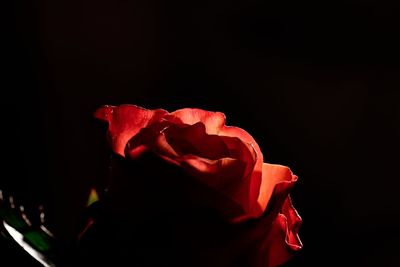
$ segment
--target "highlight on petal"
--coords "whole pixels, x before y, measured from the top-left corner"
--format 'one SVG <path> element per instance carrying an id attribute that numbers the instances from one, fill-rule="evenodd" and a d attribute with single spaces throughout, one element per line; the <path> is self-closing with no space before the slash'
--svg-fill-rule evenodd
<path id="1" fill-rule="evenodd" d="M 281 165 L 263 163 L 262 179 L 260 183 L 259 190 L 259 194 L 257 194 L 256 205 L 247 213 L 242 216 L 235 218 L 234 223 L 237 223 L 251 219 L 257 218 L 263 215 L 263 213 L 267 211 L 272 212 L 268 209 L 268 205 L 272 205 L 276 208 L 280 208 L 284 200 L 287 196 L 297 180 L 297 176 L 293 174 L 289 168 Z"/>
<path id="2" fill-rule="evenodd" d="M 184 108 L 170 113 L 171 116 L 168 117 L 168 119 L 175 123 L 182 123 L 191 125 L 196 123 L 201 122 L 206 126 L 206 130 L 208 134 L 218 134 L 219 130 L 224 126 L 225 122 L 225 115 L 220 112 L 214 112 L 193 108 Z"/>
<path id="3" fill-rule="evenodd" d="M 293 174 L 293 173 L 288 167 L 280 165 L 264 163 L 263 166 L 262 179 L 260 189 L 260 193 L 257 201 L 260 207 L 263 212 L 266 208 L 275 190 L 275 194 L 278 194 L 279 192 L 286 191 L 286 194 L 288 194 L 290 189 L 297 180 L 297 176 Z"/>
<path id="4" fill-rule="evenodd" d="M 192 125 L 201 122 L 205 125 L 207 134 L 215 134 L 220 136 L 224 136 L 237 137 L 244 142 L 251 144 L 257 152 L 259 160 L 262 162 L 263 159 L 261 151 L 257 143 L 251 135 L 244 130 L 238 127 L 229 126 L 225 125 L 226 121 L 226 117 L 223 113 L 219 112 L 214 112 L 193 108 L 184 108 L 170 113 L 165 119 L 169 120 L 174 123 L 180 123 Z"/>
<path id="5" fill-rule="evenodd" d="M 119 106 L 104 106 L 100 108 L 95 112 L 94 116 L 98 119 L 102 120 L 108 123 L 108 135 L 111 146 L 114 152 L 124 157 L 125 156 L 124 152 L 127 142 L 143 128 L 157 121 L 161 120 L 164 115 L 168 113 L 167 111 L 161 109 L 153 110 L 149 110 L 133 105 L 121 105 Z"/>

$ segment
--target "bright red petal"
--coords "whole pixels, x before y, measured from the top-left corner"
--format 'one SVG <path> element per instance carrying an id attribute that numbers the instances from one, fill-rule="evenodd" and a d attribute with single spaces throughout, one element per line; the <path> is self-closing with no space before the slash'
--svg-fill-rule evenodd
<path id="1" fill-rule="evenodd" d="M 109 125 L 108 131 L 109 141 L 114 152 L 122 156 L 125 156 L 124 152 L 127 142 L 143 128 L 161 119 L 164 115 L 168 113 L 167 111 L 161 109 L 153 110 L 149 110 L 133 105 L 121 105 L 119 106 L 103 106 L 96 111 L 94 115 L 95 117 L 108 123 Z"/>

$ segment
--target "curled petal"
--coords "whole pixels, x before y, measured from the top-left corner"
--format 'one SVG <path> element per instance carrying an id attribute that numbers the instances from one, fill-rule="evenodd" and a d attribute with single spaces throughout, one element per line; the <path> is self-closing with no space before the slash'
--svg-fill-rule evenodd
<path id="1" fill-rule="evenodd" d="M 189 171 L 192 175 L 211 187 L 220 190 L 218 191 L 226 190 L 228 191 L 233 185 L 239 182 L 242 177 L 245 167 L 245 163 L 237 159 L 228 158 L 224 158 L 216 160 L 211 160 L 203 158 L 193 155 L 186 155 L 183 157 L 179 157 L 175 159 L 180 163 L 180 165 Z"/>
<path id="2" fill-rule="evenodd" d="M 291 189 L 298 178 L 288 167 L 280 165 L 264 163 L 263 165 L 262 180 L 260 188 L 260 193 L 258 199 L 258 203 L 260 206 L 262 211 L 266 211 L 265 210 L 270 201 L 272 195 L 275 194 L 276 196 L 280 195 L 285 198 Z"/>
<path id="3" fill-rule="evenodd" d="M 211 134 L 207 134 L 205 126 L 201 121 L 192 125 L 188 125 L 184 124 L 171 126 L 164 131 L 168 143 L 183 157 L 176 159 L 191 167 L 190 171 L 196 170 L 195 175 L 205 177 L 204 182 L 215 189 L 224 193 L 231 198 L 238 202 L 243 209 L 243 214 L 249 213 L 251 205 L 250 196 L 253 172 L 257 157 L 255 150 L 250 144 L 244 142 L 236 137 L 220 136 Z M 193 161 L 184 156 L 189 154 L 197 157 Z M 235 168 L 235 165 L 227 164 L 233 162 L 240 163 L 240 168 Z M 228 180 L 230 185 L 226 187 Z"/>
<path id="4" fill-rule="evenodd" d="M 234 137 L 220 136 L 219 138 L 223 141 L 229 152 L 229 156 L 233 158 L 239 159 L 246 163 L 246 170 L 243 177 L 247 177 L 252 174 L 253 171 L 257 160 L 257 155 L 253 147 L 249 144 L 244 142 L 238 138 Z"/>
<path id="5" fill-rule="evenodd" d="M 225 122 L 225 115 L 220 112 L 212 112 L 194 108 L 185 108 L 183 109 L 177 110 L 171 113 L 168 119 L 175 123 L 182 123 L 192 125 L 201 122 L 206 126 L 206 130 L 208 134 L 218 134 L 219 130 L 224 126 Z"/>
<path id="6" fill-rule="evenodd" d="M 234 203 L 235 209 L 227 209 L 226 206 L 220 208 L 220 203 L 216 202 L 211 205 L 221 212 L 222 216 L 230 220 L 246 212 L 247 203 L 243 202 L 243 198 L 240 194 L 241 188 L 246 187 L 247 180 L 242 177 L 246 167 L 246 163 L 238 159 L 224 158 L 217 160 L 211 160 L 198 157 L 194 155 L 186 155 L 183 157 L 178 157 L 173 159 L 193 177 L 194 177 L 203 184 L 209 187 L 211 192 L 215 192 Z"/>
<path id="7" fill-rule="evenodd" d="M 165 159 L 175 158 L 179 155 L 170 144 L 166 141 L 165 135 L 161 134 L 159 128 L 161 128 L 159 124 L 156 123 L 148 127 L 141 129 L 140 132 L 128 141 L 125 151 L 125 155 L 131 159 L 135 159 L 145 152 L 150 149 L 157 154 Z"/>
<path id="8" fill-rule="evenodd" d="M 273 222 L 269 227 L 268 237 L 264 239 L 263 243 L 258 254 L 259 256 L 257 260 L 257 267 L 267 266 L 268 267 L 274 267 L 282 264 L 289 260 L 293 254 L 293 252 L 286 242 L 287 238 L 288 225 L 287 218 L 283 214 L 279 214 Z"/>
<path id="9" fill-rule="evenodd" d="M 259 189 L 259 193 L 257 196 L 256 205 L 254 205 L 252 210 L 243 216 L 236 218 L 234 222 L 239 222 L 244 221 L 250 218 L 257 218 L 263 215 L 266 211 L 271 212 L 268 207 L 271 206 L 277 211 L 282 206 L 283 202 L 287 196 L 297 180 L 297 176 L 293 174 L 289 168 L 281 165 L 263 163 L 262 168 L 263 166 L 262 177 Z"/>
<path id="10" fill-rule="evenodd" d="M 291 203 L 290 197 L 287 197 L 281 212 L 276 217 L 272 224 L 266 225 L 269 230 L 267 236 L 264 240 L 260 248 L 256 262 L 258 262 L 256 266 L 263 267 L 263 266 L 272 267 L 278 266 L 284 263 L 292 257 L 294 253 L 300 250 L 303 246 L 298 236 L 298 230 L 302 222 L 297 212 L 293 207 Z"/>
<path id="11" fill-rule="evenodd" d="M 192 125 L 173 125 L 168 127 L 163 133 L 165 135 L 168 142 L 180 155 L 193 154 L 200 157 L 215 160 L 227 157 L 241 160 L 246 163 L 246 171 L 244 177 L 250 175 L 253 170 L 257 156 L 252 146 L 236 137 L 219 136 L 217 135 L 207 133 L 205 126 L 201 121 Z"/>
<path id="12" fill-rule="evenodd" d="M 194 154 L 201 157 L 210 159 L 214 160 L 230 156 L 228 147 L 227 147 L 220 136 L 214 135 L 210 135 L 206 133 L 204 124 L 200 122 L 192 125 L 174 125 L 169 127 L 163 132 L 168 142 L 181 155 Z"/>
<path id="13" fill-rule="evenodd" d="M 258 145 L 252 136 L 244 130 L 238 127 L 229 126 L 225 125 L 226 121 L 226 118 L 224 114 L 220 112 L 215 112 L 207 111 L 199 109 L 191 108 L 185 108 L 170 113 L 170 115 L 166 116 L 166 119 L 174 123 L 180 123 L 192 125 L 201 122 L 205 125 L 207 134 L 215 134 L 221 136 L 237 137 L 244 142 L 248 143 L 252 145 L 256 151 L 258 157 L 258 161 L 263 161 L 262 153 Z"/>
<path id="14" fill-rule="evenodd" d="M 300 250 L 303 246 L 298 234 L 300 226 L 301 226 L 302 222 L 302 220 L 298 213 L 292 204 L 292 202 L 290 197 L 289 195 L 286 199 L 282 208 L 281 215 L 284 215 L 287 221 L 286 236 L 285 240 L 287 245 L 288 245 L 291 250 L 296 251 Z"/>
<path id="15" fill-rule="evenodd" d="M 225 115 L 220 112 L 212 112 L 199 109 L 185 108 L 186 109 L 181 109 L 171 113 L 170 114 L 167 119 L 174 123 L 194 124 L 200 122 L 202 122 L 205 126 L 208 134 L 215 134 L 220 136 L 235 137 L 248 144 L 256 151 L 256 159 L 252 174 L 250 178 L 248 196 L 249 210 L 252 210 L 252 216 L 260 215 L 262 211 L 261 211 L 257 201 L 262 178 L 261 174 L 263 162 L 263 155 L 257 143 L 251 135 L 244 130 L 238 127 L 227 126 L 225 125 L 226 119 Z"/>
<path id="16" fill-rule="evenodd" d="M 161 120 L 164 115 L 168 113 L 167 111 L 161 109 L 153 110 L 149 110 L 133 105 L 122 105 L 118 106 L 104 106 L 96 110 L 94 114 L 95 117 L 108 123 L 108 135 L 111 146 L 114 152 L 124 157 L 125 156 L 124 152 L 127 142 L 140 131 L 140 130 L 153 123 Z"/>

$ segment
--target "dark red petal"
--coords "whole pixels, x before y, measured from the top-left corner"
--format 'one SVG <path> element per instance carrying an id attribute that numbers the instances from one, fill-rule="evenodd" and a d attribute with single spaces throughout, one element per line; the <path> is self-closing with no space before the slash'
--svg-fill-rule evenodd
<path id="1" fill-rule="evenodd" d="M 229 156 L 233 158 L 239 159 L 246 163 L 246 169 L 243 177 L 247 177 L 252 174 L 253 171 L 257 160 L 257 156 L 256 152 L 253 147 L 249 144 L 236 137 L 218 136 L 218 138 L 224 142 L 226 147 L 229 152 Z"/>
<path id="2" fill-rule="evenodd" d="M 216 160 L 211 160 L 203 158 L 193 155 L 186 155 L 182 157 L 177 157 L 175 160 L 177 161 L 195 177 L 199 179 L 203 182 L 211 187 L 219 190 L 220 191 L 227 191 L 233 186 L 241 180 L 243 171 L 245 167 L 245 163 L 239 160 L 231 158 L 224 158 Z"/>
<path id="3" fill-rule="evenodd" d="M 288 226 L 286 217 L 282 214 L 279 214 L 271 225 L 264 226 L 269 228 L 268 236 L 264 240 L 263 244 L 260 248 L 257 260 L 256 267 L 274 267 L 282 264 L 289 260 L 293 254 L 293 251 L 287 246 L 286 239 Z"/>
<path id="4" fill-rule="evenodd" d="M 287 229 L 286 242 L 290 249 L 294 251 L 299 251 L 302 247 L 302 243 L 298 235 L 299 229 L 302 223 L 302 220 L 298 213 L 292 204 L 292 202 L 290 197 L 289 195 L 286 199 L 282 208 L 281 214 L 282 214 L 286 217 L 287 221 Z"/>
<path id="5" fill-rule="evenodd" d="M 222 208 L 219 202 L 212 203 L 212 207 L 217 209 L 221 212 L 222 216 L 229 220 L 246 212 L 246 210 L 248 203 L 244 202 L 240 189 L 246 187 L 246 183 L 248 183 L 248 179 L 244 179 L 242 175 L 246 167 L 246 163 L 242 162 L 241 160 L 229 158 L 224 158 L 216 160 L 211 160 L 192 155 L 185 155 L 185 156 L 172 159 L 175 161 L 193 177 L 209 188 L 213 192 L 215 192 L 231 202 L 235 203 L 234 209 L 226 209 L 226 204 Z"/>
<path id="6" fill-rule="evenodd" d="M 138 158 L 141 154 L 149 149 L 161 156 L 165 159 L 168 158 L 172 159 L 178 156 L 177 152 L 173 149 L 167 141 L 164 135 L 160 133 L 159 124 L 154 124 L 146 128 L 144 128 L 136 135 L 130 139 L 126 147 L 125 152 L 126 156 L 130 158 L 130 159 L 134 159 Z"/>
<path id="7" fill-rule="evenodd" d="M 302 222 L 297 212 L 293 207 L 290 200 L 290 197 L 287 197 L 282 208 L 282 213 L 278 214 L 271 225 L 267 219 L 264 227 L 269 230 L 258 252 L 256 259 L 256 267 L 272 267 L 280 265 L 289 260 L 294 254 L 303 247 L 298 235 L 298 230 Z"/>
<path id="8" fill-rule="evenodd" d="M 212 160 L 217 160 L 225 158 L 230 158 L 240 160 L 241 164 L 245 166 L 240 172 L 234 169 L 236 180 L 220 172 L 220 177 L 211 176 L 209 179 L 219 180 L 220 179 L 232 179 L 232 181 L 226 181 L 233 185 L 229 189 L 229 193 L 228 197 L 230 197 L 239 203 L 246 213 L 250 212 L 250 208 L 252 205 L 250 194 L 251 190 L 250 188 L 252 180 L 251 180 L 256 162 L 257 156 L 253 147 L 249 144 L 244 142 L 236 137 L 221 136 L 208 134 L 206 133 L 204 124 L 201 121 L 192 125 L 188 125 L 184 124 L 171 126 L 163 132 L 165 135 L 169 144 L 181 155 L 193 154 L 201 158 Z M 223 190 L 222 186 L 214 187 L 220 191 L 228 192 L 228 190 Z M 227 167 L 222 171 L 230 172 Z M 214 184 L 211 181 L 209 185 Z"/>
<path id="9" fill-rule="evenodd" d="M 165 115 L 169 112 L 161 109 L 153 110 L 149 110 L 133 105 L 122 105 L 118 106 L 104 106 L 98 109 L 94 114 L 95 117 L 108 123 L 109 125 L 108 131 L 109 141 L 114 152 L 123 156 L 125 156 L 124 152 L 127 142 L 143 128 L 157 121 L 160 121 L 164 115 Z"/>
<path id="10" fill-rule="evenodd" d="M 219 136 L 215 135 L 209 135 L 206 133 L 204 124 L 200 122 L 192 125 L 174 125 L 169 127 L 163 132 L 168 142 L 180 155 L 193 154 L 197 155 L 197 156 L 214 160 L 230 156 L 229 151 L 223 140 Z"/>
<path id="11" fill-rule="evenodd" d="M 280 265 L 286 262 L 294 253 L 302 248 L 302 244 L 298 235 L 298 231 L 301 225 L 302 221 L 292 204 L 289 193 L 297 180 L 297 176 L 293 175 L 290 170 L 286 167 L 278 165 L 269 165 L 264 164 L 264 168 L 269 169 L 267 173 L 275 183 L 274 189 L 268 201 L 268 207 L 260 221 L 260 225 L 269 230 L 268 230 L 258 254 L 257 261 L 257 266 L 261 267 L 266 266 L 271 267 Z M 269 221 L 271 217 L 275 217 L 274 221 L 271 225 Z M 259 225 L 257 229 L 261 229 Z"/>

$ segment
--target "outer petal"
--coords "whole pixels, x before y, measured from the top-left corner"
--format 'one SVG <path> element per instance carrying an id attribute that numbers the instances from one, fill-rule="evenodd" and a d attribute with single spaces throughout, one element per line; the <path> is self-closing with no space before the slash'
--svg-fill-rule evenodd
<path id="1" fill-rule="evenodd" d="M 286 217 L 282 214 L 279 214 L 271 225 L 268 225 L 269 229 L 268 237 L 264 239 L 264 241 L 260 249 L 256 263 L 256 267 L 272 267 L 280 265 L 286 262 L 292 255 L 292 253 L 287 245 L 286 241 L 287 231 L 288 226 Z"/>
<path id="2" fill-rule="evenodd" d="M 262 177 L 259 189 L 259 192 L 255 207 L 251 212 L 243 216 L 236 219 L 235 221 L 238 222 L 246 220 L 250 218 L 255 218 L 259 217 L 267 210 L 268 206 L 274 205 L 279 208 L 286 197 L 294 185 L 298 178 L 297 176 L 293 174 L 289 168 L 281 165 L 262 163 Z M 270 204 L 272 196 L 274 196 L 274 202 Z M 277 200 L 280 204 L 276 204 Z"/>
<path id="3" fill-rule="evenodd" d="M 214 112 L 193 108 L 185 108 L 171 112 L 169 116 L 165 117 L 172 122 L 177 123 L 182 123 L 192 125 L 201 122 L 205 125 L 207 134 L 214 134 L 222 136 L 238 137 L 244 142 L 248 143 L 252 145 L 256 151 L 258 156 L 258 160 L 262 162 L 263 160 L 262 154 L 260 149 L 258 145 L 252 136 L 244 130 L 240 128 L 231 126 L 225 126 L 226 118 L 224 114 L 220 112 Z"/>
<path id="4" fill-rule="evenodd" d="M 109 125 L 108 131 L 109 141 L 114 152 L 122 156 L 125 156 L 124 152 L 127 142 L 143 128 L 157 121 L 160 121 L 164 115 L 165 115 L 169 112 L 161 109 L 153 110 L 149 110 L 133 105 L 122 105 L 118 106 L 104 106 L 95 111 L 95 117 L 108 123 Z"/>
<path id="5" fill-rule="evenodd" d="M 258 145 L 252 136 L 244 130 L 240 128 L 225 125 L 226 119 L 225 115 L 220 112 L 212 112 L 199 109 L 185 108 L 186 109 L 181 109 L 171 113 L 170 114 L 167 119 L 174 123 L 194 124 L 201 121 L 206 127 L 207 134 L 216 134 L 221 136 L 236 137 L 253 147 L 256 152 L 257 157 L 253 172 L 250 178 L 250 189 L 248 194 L 250 206 L 249 207 L 249 215 L 252 217 L 257 217 L 261 215 L 265 208 L 265 206 L 261 206 L 257 201 L 259 196 L 259 191 L 262 179 L 261 172 L 262 172 L 263 156 L 261 151 Z"/>
<path id="6" fill-rule="evenodd" d="M 286 236 L 285 240 L 287 244 L 291 250 L 296 251 L 300 250 L 303 246 L 298 234 L 302 221 L 301 217 L 293 206 L 292 203 L 290 196 L 289 195 L 286 199 L 284 204 L 282 208 L 281 214 L 285 216 L 287 220 Z"/>
<path id="7" fill-rule="evenodd" d="M 271 197 L 273 194 L 277 195 L 282 194 L 285 198 L 286 196 L 294 185 L 298 178 L 288 167 L 280 165 L 264 163 L 263 165 L 262 178 L 258 200 L 259 205 L 265 210 L 270 201 Z"/>
<path id="8" fill-rule="evenodd" d="M 302 248 L 302 244 L 298 236 L 298 230 L 301 224 L 301 219 L 292 205 L 289 196 L 285 201 L 285 202 L 281 212 L 275 219 L 272 224 L 264 225 L 269 228 L 268 235 L 264 239 L 259 251 L 256 260 L 256 267 L 272 267 L 280 265 L 289 260 L 294 254 Z"/>

